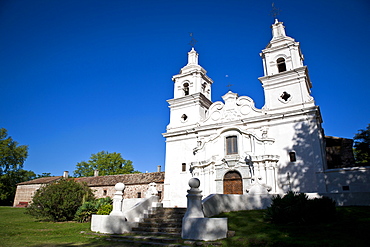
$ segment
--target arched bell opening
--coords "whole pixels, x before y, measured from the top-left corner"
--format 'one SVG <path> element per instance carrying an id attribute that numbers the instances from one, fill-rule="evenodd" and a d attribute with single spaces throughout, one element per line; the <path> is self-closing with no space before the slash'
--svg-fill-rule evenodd
<path id="1" fill-rule="evenodd" d="M 279 74 L 281 72 L 283 72 L 287 70 L 286 67 L 285 59 L 283 58 L 278 58 L 276 62 L 277 64 Z"/>

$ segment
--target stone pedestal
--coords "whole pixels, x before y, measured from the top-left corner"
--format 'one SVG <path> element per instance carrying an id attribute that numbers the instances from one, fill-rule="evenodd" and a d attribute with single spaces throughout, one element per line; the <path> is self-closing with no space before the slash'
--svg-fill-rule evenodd
<path id="1" fill-rule="evenodd" d="M 124 215 L 122 211 L 123 192 L 125 185 L 122 183 L 118 183 L 115 185 L 115 189 L 116 191 L 113 197 L 113 209 L 111 213 L 109 214 L 112 216 L 124 216 Z"/>
<path id="2" fill-rule="evenodd" d="M 227 218 L 204 218 L 204 214 L 202 208 L 202 198 L 201 191 L 197 188 L 199 188 L 200 182 L 198 178 L 193 178 L 189 180 L 189 185 L 192 189 L 188 190 L 187 201 L 187 210 L 182 222 L 182 239 L 202 240 L 206 240 L 206 241 L 219 239 L 226 238 L 228 229 L 227 226 Z"/>
<path id="3" fill-rule="evenodd" d="M 201 190 L 199 190 L 200 183 L 199 179 L 195 178 L 193 178 L 189 180 L 189 186 L 192 188 L 186 192 L 188 192 L 187 197 L 187 210 L 185 216 L 184 214 L 184 218 L 204 218 L 204 216 L 202 208 L 202 199 Z"/>

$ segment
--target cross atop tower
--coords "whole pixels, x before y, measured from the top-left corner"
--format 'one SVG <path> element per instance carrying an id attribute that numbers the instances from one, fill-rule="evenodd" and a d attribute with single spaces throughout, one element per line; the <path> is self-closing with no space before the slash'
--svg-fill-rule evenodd
<path id="1" fill-rule="evenodd" d="M 195 38 L 194 40 L 193 33 L 189 33 L 189 35 L 191 38 L 190 42 L 189 43 L 190 46 L 194 47 L 197 42 L 197 41 Z"/>
<path id="2" fill-rule="evenodd" d="M 270 13 L 270 14 L 275 20 L 277 17 L 280 13 L 280 9 L 276 7 L 275 8 L 275 4 L 273 1 L 272 5 L 272 9 Z"/>

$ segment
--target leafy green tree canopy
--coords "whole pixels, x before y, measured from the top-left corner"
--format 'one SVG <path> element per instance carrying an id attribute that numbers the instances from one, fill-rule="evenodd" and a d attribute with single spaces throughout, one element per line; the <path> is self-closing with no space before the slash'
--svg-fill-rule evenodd
<path id="1" fill-rule="evenodd" d="M 12 205 L 14 198 L 16 190 L 16 184 L 22 182 L 30 180 L 35 178 L 36 174 L 31 171 L 23 170 L 23 165 L 28 155 L 28 146 L 24 145 L 20 145 L 10 137 L 9 137 L 5 128 L 0 128 L 0 205 Z"/>
<path id="2" fill-rule="evenodd" d="M 106 175 L 112 175 L 123 174 L 138 173 L 138 171 L 135 171 L 133 166 L 132 161 L 123 159 L 120 153 L 112 152 L 114 153 L 109 153 L 106 151 L 102 151 L 95 154 L 92 154 L 88 162 L 83 161 L 76 164 L 76 169 L 74 172 L 74 177 L 85 177 L 94 175 L 94 170 L 99 170 L 99 175 L 103 176 Z"/>
<path id="3" fill-rule="evenodd" d="M 9 206 L 13 205 L 14 198 L 16 191 L 17 184 L 22 182 L 31 180 L 37 178 L 36 174 L 32 171 L 25 170 L 21 169 L 19 169 L 15 171 L 8 171 L 6 174 L 0 175 L 0 205 L 7 206 Z"/>
<path id="4" fill-rule="evenodd" d="M 16 171 L 22 168 L 25 161 L 28 155 L 28 146 L 24 145 L 20 145 L 10 137 L 9 137 L 5 128 L 0 128 L 0 175 L 6 174 L 10 171 Z"/>
<path id="5" fill-rule="evenodd" d="M 370 125 L 369 123 L 367 127 L 368 128 L 359 130 L 357 134 L 354 137 L 354 152 L 356 163 L 359 165 L 370 165 Z"/>
<path id="6" fill-rule="evenodd" d="M 52 176 L 51 173 L 45 173 L 45 172 L 41 174 L 37 174 L 35 178 L 50 177 Z"/>

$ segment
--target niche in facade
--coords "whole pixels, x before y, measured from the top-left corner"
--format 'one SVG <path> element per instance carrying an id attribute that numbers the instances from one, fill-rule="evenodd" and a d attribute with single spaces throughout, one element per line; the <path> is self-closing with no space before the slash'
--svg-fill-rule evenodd
<path id="1" fill-rule="evenodd" d="M 296 160 L 296 153 L 293 151 L 289 152 L 289 154 L 290 162 L 295 162 Z"/>

